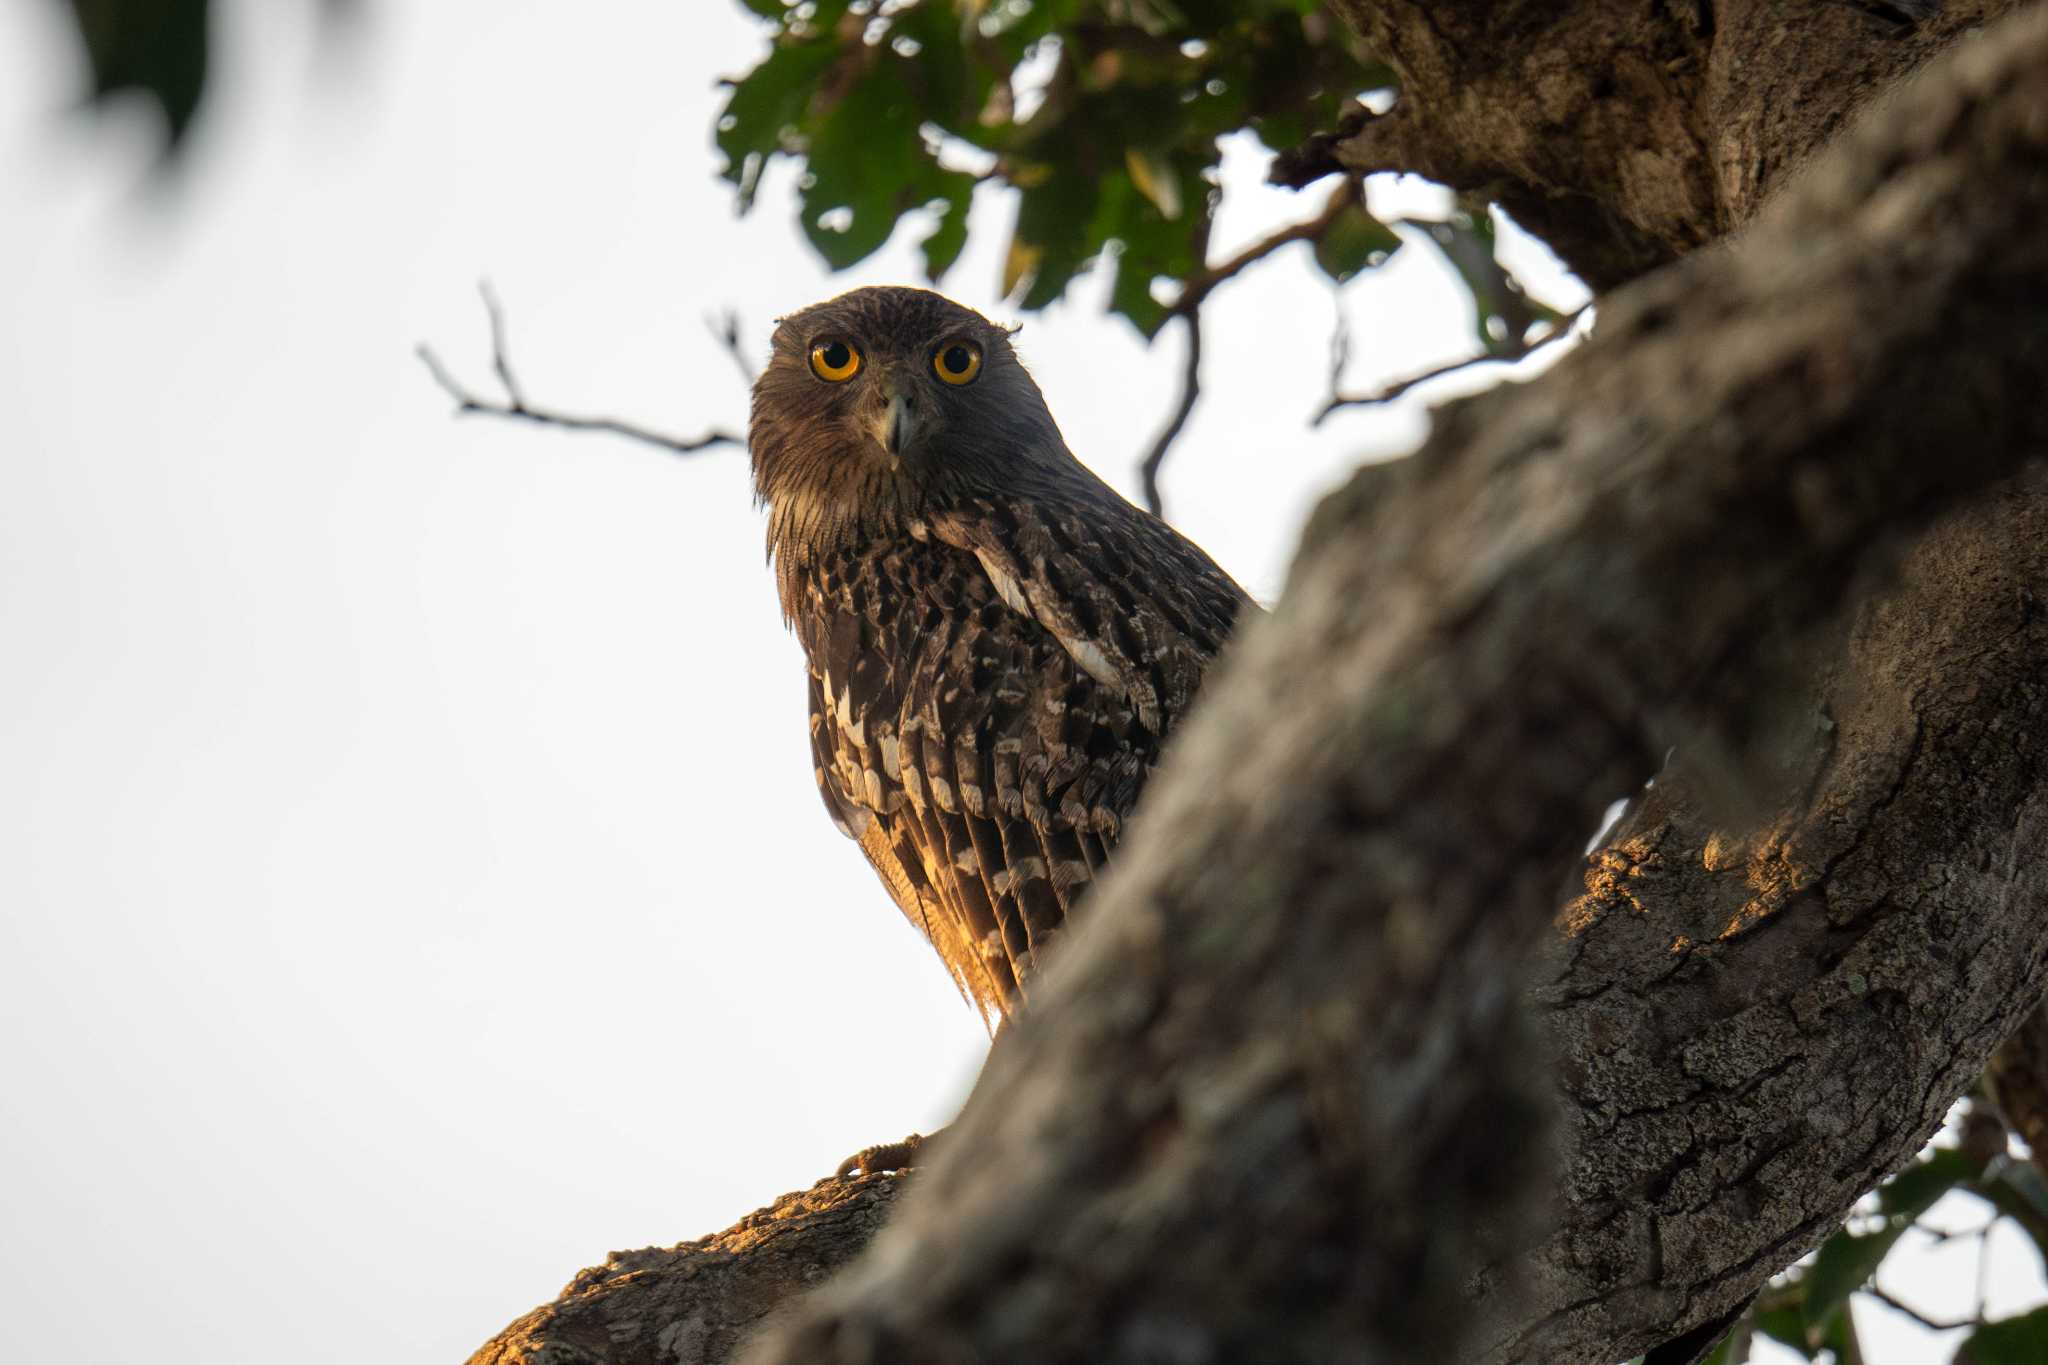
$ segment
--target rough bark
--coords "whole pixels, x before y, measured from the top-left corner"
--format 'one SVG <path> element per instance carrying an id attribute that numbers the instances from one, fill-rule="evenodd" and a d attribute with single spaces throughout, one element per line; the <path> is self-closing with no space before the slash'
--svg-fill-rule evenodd
<path id="1" fill-rule="evenodd" d="M 1599 292 L 1636 277 L 1748 223 L 1789 168 L 1798 167 L 1878 93 L 1965 34 L 2017 7 L 2017 0 L 1948 0 L 1944 3 L 1854 4 L 1839 0 L 1580 0 L 1572 4 L 1451 0 L 1332 0 L 1337 8 L 1398 71 L 1403 93 L 1388 115 L 1368 122 L 1335 150 L 1338 163 L 1358 171 L 1408 170 L 1498 201 Z"/>
<path id="2" fill-rule="evenodd" d="M 1320 511 L 1280 610 L 1241 641 L 1149 794 L 1123 859 L 951 1135 L 867 1256 L 796 1310 L 755 1360 L 1615 1360 L 1712 1320 L 1835 1225 L 1859 1192 L 1911 1152 L 2041 991 L 2048 932 L 2048 811 L 2041 768 L 2048 671 L 2048 497 L 2037 482 L 1980 502 L 1931 535 L 1847 633 L 1833 613 L 1899 534 L 2047 448 L 2048 222 L 2048 14 L 2038 10 L 1950 57 L 1817 168 L 1731 251 L 1698 254 L 1605 301 L 1597 338 L 1542 380 L 1449 409 L 1414 460 L 1364 472 Z M 1531 1055 L 1514 1006 L 1576 850 L 1606 797 L 1636 788 L 1674 742 L 1679 756 L 1597 858 L 1561 920 L 1569 937 L 1536 984 L 1547 1032 L 1565 1050 L 1559 1207 L 1527 1207 L 1553 1071 Z M 1848 638 L 1818 694 L 1789 670 L 1799 641 Z M 565 1360 L 632 1360 L 588 1335 Z M 486 1360 L 540 1360 L 545 1332 Z"/>
<path id="3" fill-rule="evenodd" d="M 1858 1194 L 1910 1158 L 2041 993 L 2048 956 L 2048 674 L 2048 481 L 2037 477 L 1945 521 L 1907 558 L 1898 585 L 1870 604 L 1817 704 L 1793 708 L 1811 735 L 1788 779 L 1799 793 L 1770 820 L 1729 828 L 1702 811 L 1682 753 L 1588 863 L 1584 894 L 1567 904 L 1540 998 L 1566 1094 L 1566 1173 L 1553 1228 L 1532 1260 L 1549 1314 L 1520 1322 L 1493 1354 L 1499 1359 L 1590 1360 L 1608 1345 L 1647 1344 L 1646 1324 L 1707 1322 L 1742 1305 L 1763 1278 L 1829 1234 Z"/>
<path id="4" fill-rule="evenodd" d="M 742 1341 L 804 1291 L 816 1286 L 867 1246 L 893 1208 L 902 1183 L 894 1176 L 876 1176 L 855 1180 L 826 1180 L 811 1189 L 787 1194 L 721 1233 L 675 1246 L 613 1253 L 602 1266 L 581 1271 L 554 1301 L 516 1320 L 471 1356 L 469 1365 L 710 1365 L 732 1359 Z"/>
<path id="5" fill-rule="evenodd" d="M 2048 13 L 2035 12 L 1997 41 L 1970 45 L 1817 167 L 1737 251 L 1696 254 L 1608 301 L 1596 339 L 1541 380 L 1450 409 L 1415 459 L 1367 471 L 1320 510 L 1281 606 L 1240 641 L 1149 792 L 1130 845 L 1006 1053 L 995 1057 L 943 1150 L 867 1257 L 811 1299 L 755 1360 L 1451 1360 L 1480 1345 L 1464 1302 L 1472 1273 L 1512 1241 L 1543 1076 L 1515 1041 L 1515 986 L 1532 932 L 1554 912 L 1560 874 L 1609 794 L 1639 785 L 1672 742 L 1723 793 L 1754 792 L 1784 751 L 1756 744 L 1783 678 L 1772 644 L 1809 638 L 1886 535 L 2048 446 L 2048 417 L 2033 400 L 2048 365 Z M 1660 1095 L 1668 1130 L 1615 1133 L 1608 1166 L 1572 1166 L 1577 1199 L 1671 1197 L 1673 1220 L 1610 1218 L 1604 1260 L 1547 1254 L 1524 1299 L 1495 1286 L 1487 1335 L 1541 1359 L 1614 1359 L 1690 1328 L 1806 1248 L 1887 1165 L 1907 1153 L 2037 991 L 2048 941 L 2046 841 L 2016 831 L 2016 804 L 1963 784 L 1952 821 L 1984 820 L 1972 844 L 1942 842 L 1902 868 L 1864 862 L 1927 827 L 1936 797 L 1875 832 L 1864 767 L 1888 756 L 1842 752 L 1842 787 L 1810 823 L 1810 844 L 1843 880 L 1769 919 L 1831 941 L 1804 956 L 1826 979 L 1713 982 L 1713 954 L 1675 955 L 1727 1020 L 1775 987 L 1793 1030 L 1745 1017 L 1663 1060 L 1697 1067 L 1703 1122 L 1724 1090 L 1739 1109 L 1806 1024 L 1887 1056 L 1870 1074 L 1735 1118 L 1741 1135 L 1688 1130 L 1685 1093 Z M 1645 1296 L 1609 1267 L 1640 1264 L 1657 1288 L 1722 1272 L 1709 1292 Z M 1919 992 L 1949 992 L 1962 971 L 1988 998 L 1906 1017 Z M 1934 904 L 1919 888 L 1958 881 L 1988 857 L 1976 894 Z M 1595 1070 L 1674 1039 L 1606 1037 Z M 1802 1167 L 1840 1173 L 1825 1194 L 1790 1173 Z M 1798 1185 L 1756 1217 L 1744 1207 L 1780 1184 Z M 1866 688 L 1906 664 L 1863 663 Z"/>

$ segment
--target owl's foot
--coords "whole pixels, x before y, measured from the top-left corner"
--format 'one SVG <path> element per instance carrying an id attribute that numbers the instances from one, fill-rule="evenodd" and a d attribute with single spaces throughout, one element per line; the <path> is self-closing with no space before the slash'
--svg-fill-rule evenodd
<path id="1" fill-rule="evenodd" d="M 855 1174 L 869 1175 L 881 1172 L 906 1170 L 928 1161 L 930 1148 L 943 1133 L 943 1129 L 929 1135 L 912 1134 L 900 1141 L 869 1146 L 839 1164 L 836 1175 L 842 1179 Z"/>

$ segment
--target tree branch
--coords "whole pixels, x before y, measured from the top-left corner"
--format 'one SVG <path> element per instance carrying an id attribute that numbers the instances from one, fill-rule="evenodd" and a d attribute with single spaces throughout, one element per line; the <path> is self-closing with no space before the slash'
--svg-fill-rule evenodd
<path id="1" fill-rule="evenodd" d="M 2048 279 L 2048 11 L 1964 47 L 1796 183 L 1729 251 L 1699 254 L 1602 303 L 1601 333 L 1539 380 L 1447 407 L 1418 457 L 1362 471 L 1318 510 L 1283 602 L 1235 645 L 1148 791 L 1143 816 L 935 1161 L 910 1188 L 883 1246 L 801 1304 L 755 1361 L 1621 1359 L 1722 1316 L 1834 1227 L 1874 1178 L 1913 1152 L 2043 987 L 2048 964 L 2048 694 L 2048 487 L 2037 478 L 1958 512 L 1900 566 L 1896 538 L 2048 448 L 2039 303 Z M 1519 1010 L 1527 950 L 1607 798 L 1637 789 L 1674 745 L 1679 755 L 1591 864 L 1539 993 L 1564 1095 L 1560 1169 L 1542 1157 L 1547 1067 L 1528 1050 Z M 1893 588 L 1837 650 L 1836 608 L 1873 566 Z M 1799 683 L 1801 644 L 1829 660 L 1818 706 Z M 1458 3 L 1431 15 L 1451 33 L 1493 7 Z M 698 1311 L 681 1292 L 663 1306 L 666 1333 Z M 590 1335 L 579 1359 L 624 1359 Z"/>
<path id="2" fill-rule="evenodd" d="M 1872 1281 L 1863 1287 L 1862 1291 L 1887 1307 L 1911 1319 L 1927 1330 L 1937 1332 L 1948 1332 L 1982 1325 L 1982 1317 L 1950 1321 L 1932 1318 L 1893 1296 Z"/>
<path id="3" fill-rule="evenodd" d="M 1790 648 L 1820 632 L 1876 548 L 2048 446 L 2038 301 L 2048 283 L 2048 26 L 2040 16 L 1969 47 L 1801 182 L 1735 251 L 1698 255 L 1604 306 L 1601 334 L 1540 380 L 1451 407 L 1414 460 L 1365 471 L 1318 512 L 1280 609 L 1246 629 L 1148 789 L 1143 818 L 1025 1014 L 892 1225 L 888 1245 L 809 1299 L 755 1361 L 1274 1359 L 1620 1358 L 1720 1315 L 1834 1226 L 1884 1163 L 1909 1157 L 2048 965 L 2048 801 L 2030 764 L 2010 764 L 1996 792 L 1971 790 L 1969 830 L 1926 826 L 1971 860 L 1943 866 L 1963 903 L 1927 901 L 1917 867 L 1885 878 L 1857 826 L 1889 816 L 1881 770 L 1839 769 L 1846 800 L 1812 825 L 1818 858 L 1784 854 L 1787 908 L 1753 921 L 1731 913 L 1697 957 L 1661 938 L 1632 962 L 1738 1011 L 1772 981 L 1762 960 L 1725 982 L 1714 964 L 1774 923 L 1811 950 L 1780 966 L 1789 1007 L 1728 1022 L 1716 1046 L 1665 1059 L 1666 1094 L 1612 1097 L 1585 1116 L 1595 1130 L 1627 1099 L 1634 1138 L 1568 1170 L 1558 1189 L 1609 1215 L 1611 1238 L 1520 1283 L 1500 1268 L 1540 1185 L 1538 1065 L 1517 1039 L 1519 965 L 1575 852 L 1612 793 L 1636 789 L 1674 743 L 1710 809 L 1780 788 L 1783 733 L 1758 723 L 1787 692 Z M 1875 1056 L 1817 1108 L 1779 1094 L 1780 1030 L 1798 1021 Z M 1626 997 L 1609 1002 L 1623 1031 L 1574 1054 L 1596 1081 L 1626 1058 L 1644 1026 Z M 1683 1106 L 1697 1092 L 1733 1123 L 1704 1168 L 1666 1144 L 1702 1141 Z M 1894 1025 L 1904 1008 L 1945 1011 L 1947 1032 Z M 2043 705 L 2037 688 L 1998 696 L 2017 720 Z M 1951 749 L 1919 821 L 1948 800 Z M 1484 1315 L 1470 1311 L 1471 1277 L 1491 1264 Z M 1829 873 L 1824 899 L 1789 899 Z M 2040 645 L 2023 621 L 2009 648 Z"/>
<path id="4" fill-rule="evenodd" d="M 503 311 L 494 291 L 486 280 L 478 285 L 489 319 L 493 369 L 506 395 L 506 401 L 498 401 L 477 395 L 458 382 L 430 347 L 421 343 L 415 351 L 436 383 L 456 402 L 456 416 L 478 414 L 525 421 L 568 430 L 607 432 L 654 446 L 675 454 L 692 454 L 720 445 L 745 445 L 742 437 L 717 428 L 699 437 L 681 438 L 614 418 L 579 416 L 529 405 L 511 366 Z M 738 360 L 736 325 L 729 346 Z"/>
<path id="5" fill-rule="evenodd" d="M 1169 450 L 1182 431 L 1200 396 L 1201 322 L 1198 307 L 1179 314 L 1183 322 L 1186 346 L 1180 393 L 1175 409 L 1140 466 L 1140 478 L 1147 509 L 1155 516 L 1163 515 L 1163 501 L 1159 484 L 1159 474 Z"/>
<path id="6" fill-rule="evenodd" d="M 1339 389 L 1338 383 L 1344 358 L 1343 350 L 1333 345 L 1330 393 L 1325 403 L 1311 419 L 1311 426 L 1319 426 L 1336 411 L 1351 406 L 1380 405 L 1393 401 L 1412 389 L 1440 378 L 1491 363 L 1516 363 L 1572 334 L 1578 323 L 1592 313 L 1592 304 L 1588 303 L 1562 320 L 1526 339 L 1515 339 L 1497 351 L 1474 355 L 1433 367 L 1364 393 L 1346 394 Z"/>
<path id="7" fill-rule="evenodd" d="M 1497 201 L 1599 293 L 1638 277 L 1750 222 L 1788 169 L 1803 164 L 1879 92 L 1966 35 L 2021 7 L 2023 0 L 1948 0 L 1910 29 L 1879 25 L 1843 4 L 1744 7 L 1636 4 L 1626 0 L 1583 0 L 1549 8 L 1539 24 L 1522 7 L 1458 0 L 1421 5 L 1371 0 L 1332 0 L 1332 5 L 1399 74 L 1400 98 L 1384 116 L 1355 117 L 1275 172 L 1288 184 L 1338 167 L 1357 172 L 1410 171 Z"/>
<path id="8" fill-rule="evenodd" d="M 1219 265 L 1207 268 L 1188 281 L 1172 310 L 1176 314 L 1186 315 L 1195 311 L 1215 288 L 1281 249 L 1296 242 L 1318 243 L 1346 210 L 1363 204 L 1362 178 L 1350 176 L 1327 197 L 1322 208 L 1312 217 L 1283 227 L 1249 245 Z"/>

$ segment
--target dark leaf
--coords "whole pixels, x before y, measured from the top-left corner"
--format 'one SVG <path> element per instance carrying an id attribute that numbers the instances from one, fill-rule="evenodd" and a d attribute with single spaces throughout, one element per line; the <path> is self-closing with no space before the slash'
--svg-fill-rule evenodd
<path id="1" fill-rule="evenodd" d="M 1806 1324 L 1798 1305 L 1784 1305 L 1767 1310 L 1757 1311 L 1754 1324 L 1759 1332 L 1811 1359 L 1814 1353 L 1808 1344 Z"/>
<path id="2" fill-rule="evenodd" d="M 208 74 L 209 0 L 70 0 L 70 7 L 89 60 L 93 84 L 91 99 L 100 103 L 125 91 L 138 91 L 150 99 L 163 114 L 170 146 L 176 146 L 189 128 L 202 100 Z"/>
<path id="3" fill-rule="evenodd" d="M 1800 1278 L 1805 1294 L 1802 1312 L 1809 1333 L 1827 1330 L 1850 1295 L 1867 1281 L 1909 1223 L 1901 1219 L 1874 1233 L 1861 1234 L 1840 1230 L 1821 1246 L 1814 1262 Z"/>
<path id="4" fill-rule="evenodd" d="M 1991 1323 L 1979 1328 L 1961 1344 L 1954 1358 L 1956 1365 L 2037 1365 L 2048 1360 L 2048 1305 L 2021 1316 Z"/>
<path id="5" fill-rule="evenodd" d="M 975 181 L 970 175 L 948 172 L 946 176 L 947 194 L 938 203 L 939 218 L 933 229 L 921 244 L 927 277 L 933 284 L 938 284 L 960 255 L 967 241 L 969 213 Z"/>
<path id="6" fill-rule="evenodd" d="M 1947 1192 L 1959 1184 L 1966 1184 L 1973 1179 L 1974 1171 L 1971 1162 L 1955 1149 L 1936 1149 L 1885 1183 L 1878 1191 L 1879 1210 L 1888 1216 L 1912 1220 L 1924 1213 Z"/>
<path id="7" fill-rule="evenodd" d="M 1378 266 L 1400 248 L 1401 240 L 1397 234 L 1374 218 L 1361 206 L 1355 204 L 1346 208 L 1315 243 L 1314 256 L 1319 267 L 1336 283 L 1344 283 L 1363 270 Z"/>

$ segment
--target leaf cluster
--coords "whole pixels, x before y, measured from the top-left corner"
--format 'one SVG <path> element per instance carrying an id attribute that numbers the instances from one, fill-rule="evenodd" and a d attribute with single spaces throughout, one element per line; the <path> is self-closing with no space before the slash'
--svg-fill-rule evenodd
<path id="1" fill-rule="evenodd" d="M 1394 78 L 1315 0 L 749 0 L 740 1 L 772 27 L 766 57 L 732 85 L 715 137 L 743 212 L 752 206 L 765 168 L 777 155 L 800 159 L 799 214 L 802 231 L 832 269 L 848 267 L 882 247 L 905 216 L 930 214 L 922 246 L 926 274 L 938 283 L 965 247 L 973 190 L 987 180 L 1017 191 L 1017 214 L 1005 257 L 1003 287 L 1029 310 L 1053 303 L 1082 271 L 1098 265 L 1114 270 L 1109 306 L 1150 338 L 1171 314 L 1174 298 L 1203 275 L 1208 232 L 1218 201 L 1219 137 L 1248 129 L 1275 152 L 1294 146 L 1315 129 L 1333 127 L 1362 94 L 1390 89 Z M 1319 240 L 1318 261 L 1342 280 L 1388 254 L 1399 241 L 1359 205 Z"/>
<path id="2" fill-rule="evenodd" d="M 1796 1351 L 1803 1359 L 1855 1365 L 1864 1358 L 1849 1304 L 1859 1291 L 1874 1291 L 1879 1268 L 1903 1235 L 1946 1194 L 1961 1191 L 1986 1205 L 1993 1219 L 2009 1219 L 2031 1238 L 2044 1259 L 2048 1261 L 2048 1183 L 2037 1166 L 2000 1156 L 1985 1161 L 1960 1148 L 1935 1148 L 1879 1188 L 1872 1197 L 1873 1208 L 1832 1235 L 1809 1260 L 1778 1279 L 1706 1359 L 1706 1365 L 1741 1365 L 1750 1358 L 1748 1343 L 1758 1333 Z M 2009 1318 L 1988 1320 L 1980 1316 L 1951 1326 L 1968 1330 L 1951 1359 L 1958 1365 L 2035 1365 L 2048 1360 L 2048 1305 Z"/>

